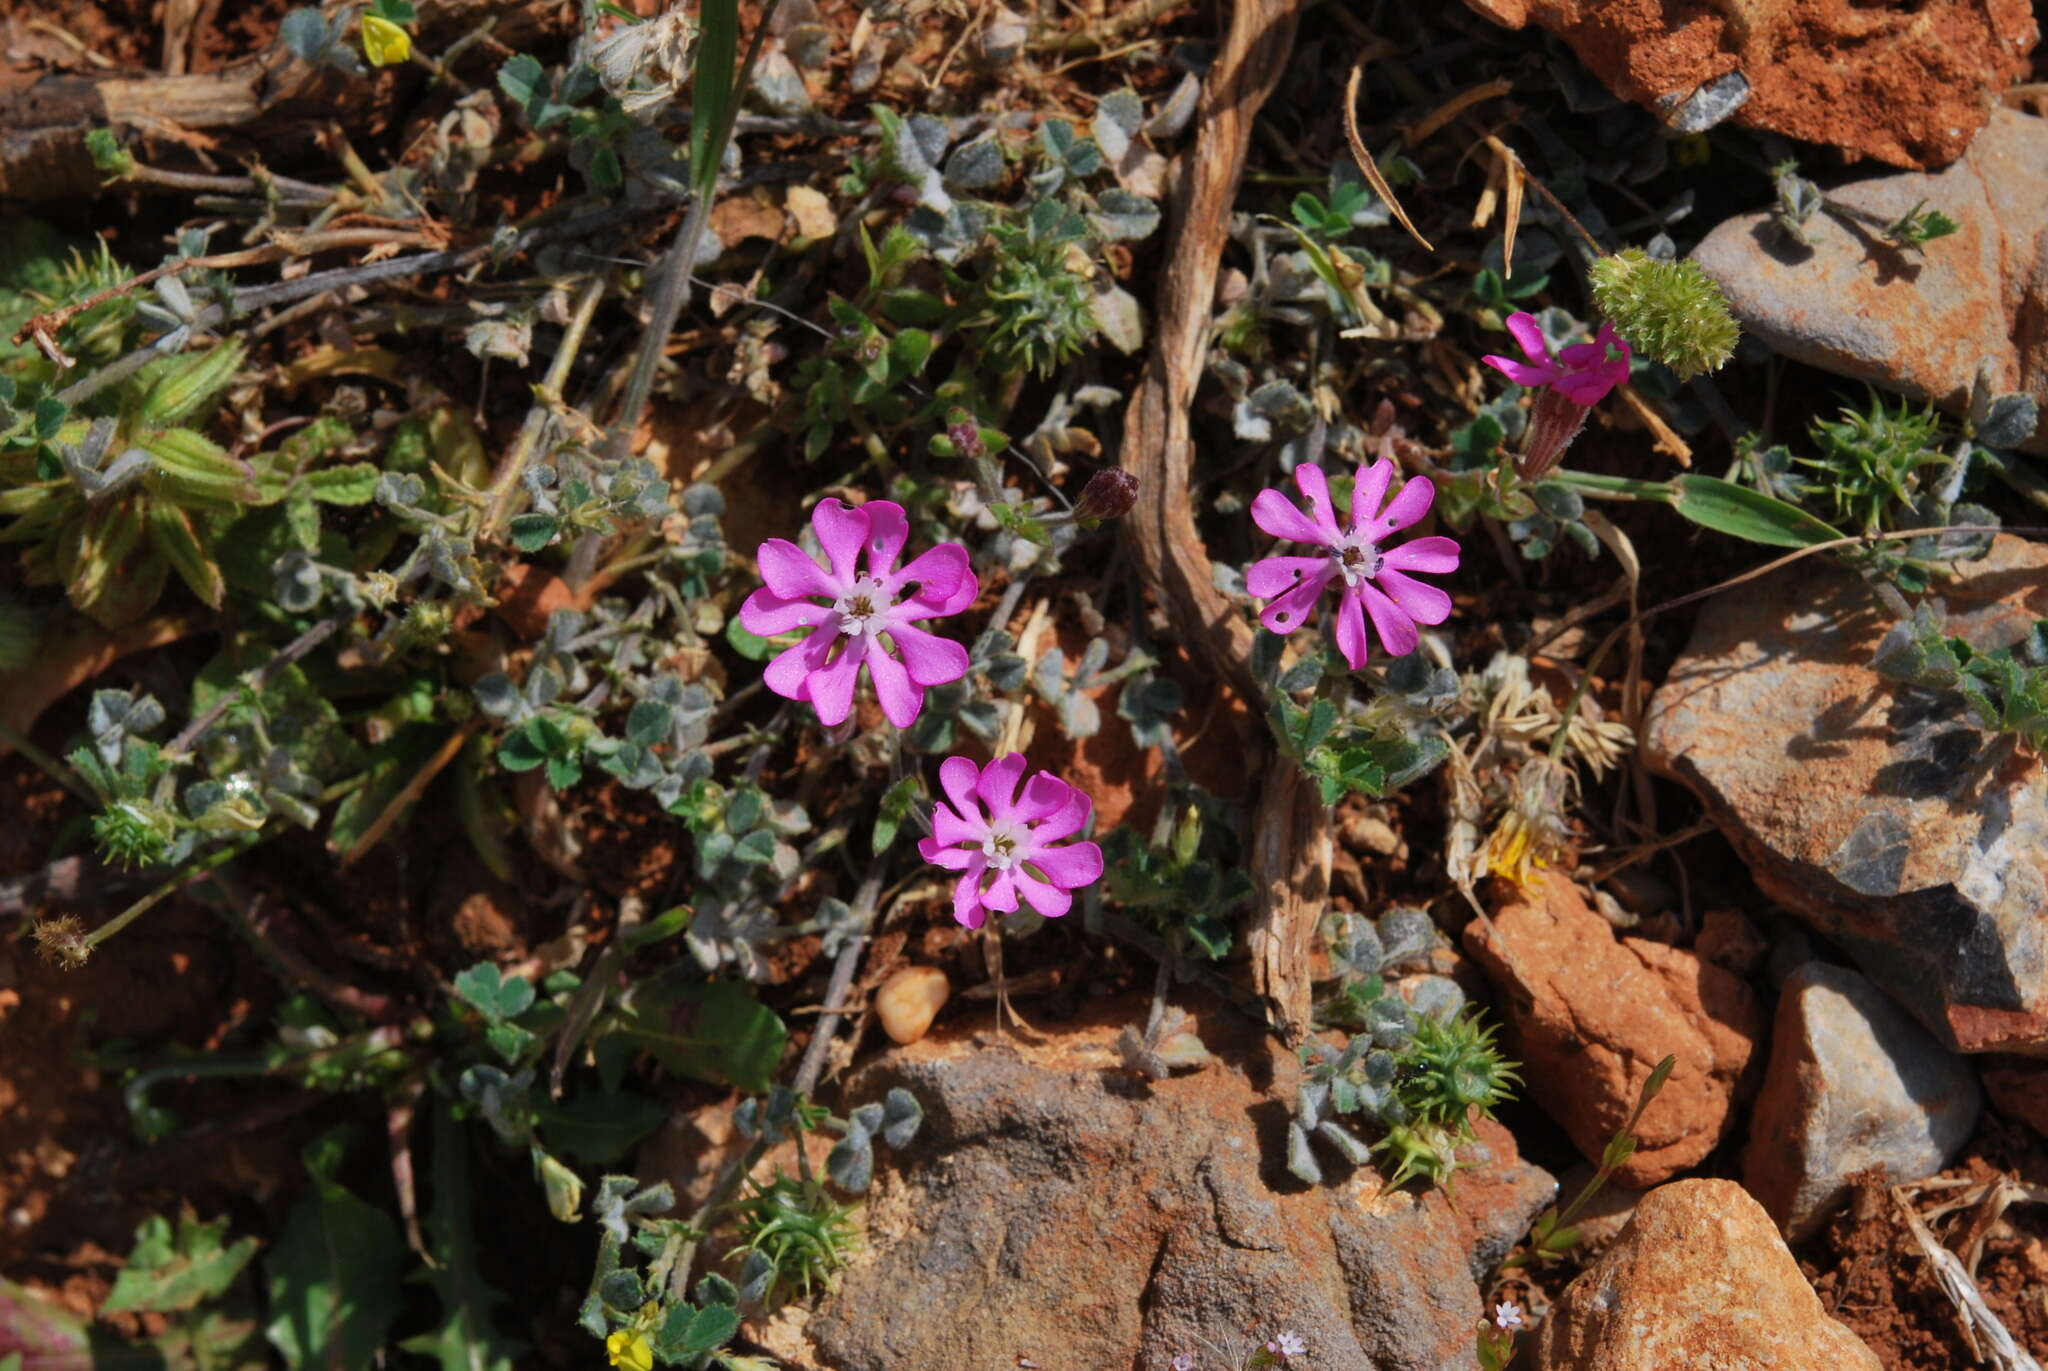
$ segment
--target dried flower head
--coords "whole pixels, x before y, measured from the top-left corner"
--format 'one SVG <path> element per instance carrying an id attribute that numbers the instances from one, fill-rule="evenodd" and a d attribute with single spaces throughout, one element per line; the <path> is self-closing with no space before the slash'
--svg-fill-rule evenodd
<path id="1" fill-rule="evenodd" d="M 33 936 L 38 953 L 48 962 L 69 969 L 81 968 L 89 958 L 91 947 L 80 919 L 68 914 L 38 921 L 33 928 Z"/>
<path id="2" fill-rule="evenodd" d="M 1719 369 L 1731 357 L 1740 333 L 1719 287 L 1695 261 L 1654 259 L 1641 249 L 1631 248 L 1595 261 L 1589 271 L 1594 297 L 1600 310 L 1643 354 L 1670 367 L 1682 379 Z"/>

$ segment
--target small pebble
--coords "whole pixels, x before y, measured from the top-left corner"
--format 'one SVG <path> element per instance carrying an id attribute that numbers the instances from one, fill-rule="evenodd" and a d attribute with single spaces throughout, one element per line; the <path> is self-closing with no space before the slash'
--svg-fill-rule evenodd
<path id="1" fill-rule="evenodd" d="M 908 1045 L 923 1037 L 950 995 L 950 984 L 945 972 L 935 967 L 908 967 L 893 974 L 882 983 L 874 996 L 874 1008 L 884 1030 L 895 1043 Z"/>

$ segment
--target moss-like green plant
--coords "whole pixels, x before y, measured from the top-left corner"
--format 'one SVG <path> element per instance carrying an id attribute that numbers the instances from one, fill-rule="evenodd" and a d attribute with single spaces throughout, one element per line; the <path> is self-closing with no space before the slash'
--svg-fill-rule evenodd
<path id="1" fill-rule="evenodd" d="M 1590 270 L 1593 294 L 1602 313 L 1640 354 L 1667 365 L 1682 379 L 1719 369 L 1731 356 L 1740 333 L 1719 287 L 1697 264 L 1689 260 L 1658 260 L 1637 247 L 1596 260 Z"/>
<path id="2" fill-rule="evenodd" d="M 772 1305 L 777 1289 L 786 1282 L 796 1285 L 807 1298 L 815 1287 L 825 1286 L 844 1265 L 860 1238 L 850 1219 L 855 1206 L 836 1203 L 820 1181 L 780 1177 L 765 1186 L 755 1182 L 753 1193 L 734 1204 L 741 1241 L 734 1254 L 758 1252 L 769 1261 L 772 1271 L 763 1300 Z"/>
<path id="3" fill-rule="evenodd" d="M 1918 488 L 1917 473 L 1924 467 L 1947 464 L 1949 458 L 1935 446 L 1942 425 L 1931 405 L 1915 413 L 1903 397 L 1896 410 L 1888 409 L 1883 398 L 1873 393 L 1863 413 L 1844 407 L 1835 420 L 1817 420 L 1810 431 L 1819 455 L 1795 460 L 1819 473 L 1820 479 L 1810 484 L 1811 494 L 1831 502 L 1833 517 L 1868 533 L 1893 526 L 1895 513 L 1913 508 Z"/>

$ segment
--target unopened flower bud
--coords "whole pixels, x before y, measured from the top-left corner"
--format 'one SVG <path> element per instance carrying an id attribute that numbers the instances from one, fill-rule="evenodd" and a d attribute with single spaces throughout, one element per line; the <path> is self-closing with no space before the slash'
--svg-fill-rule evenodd
<path id="1" fill-rule="evenodd" d="M 1539 388 L 1530 409 L 1521 453 L 1514 460 L 1515 471 L 1526 483 L 1538 481 L 1554 468 L 1584 426 L 1589 409 L 1555 388 Z"/>
<path id="2" fill-rule="evenodd" d="M 1138 479 L 1128 471 L 1116 466 L 1099 470 L 1088 482 L 1072 512 L 1076 522 L 1088 526 L 1125 517 L 1135 505 L 1139 488 Z"/>

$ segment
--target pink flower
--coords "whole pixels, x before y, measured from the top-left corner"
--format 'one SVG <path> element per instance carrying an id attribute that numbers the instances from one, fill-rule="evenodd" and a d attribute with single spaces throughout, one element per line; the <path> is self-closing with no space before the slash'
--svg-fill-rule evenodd
<path id="1" fill-rule="evenodd" d="M 823 567 L 788 539 L 769 539 L 757 549 L 764 586 L 751 594 L 740 609 L 740 621 L 748 632 L 767 639 L 805 627 L 812 630 L 801 642 L 778 655 L 763 673 L 767 687 L 782 697 L 811 703 L 823 725 L 834 726 L 848 718 L 859 672 L 865 666 L 887 719 L 898 728 L 908 728 L 921 713 L 925 688 L 958 680 L 970 669 L 965 648 L 913 625 L 918 621 L 955 614 L 972 603 L 980 591 L 965 548 L 953 543 L 937 544 L 901 568 L 896 564 L 909 532 L 903 508 L 881 499 L 853 508 L 829 497 L 816 506 L 811 521 L 828 563 Z"/>
<path id="2" fill-rule="evenodd" d="M 1505 1302 L 1495 1306 L 1494 1319 L 1496 1327 L 1505 1332 L 1519 1329 L 1524 1326 L 1524 1317 L 1522 1309 L 1514 1302 Z"/>
<path id="3" fill-rule="evenodd" d="M 1612 323 L 1604 323 L 1594 341 L 1564 347 L 1553 357 L 1535 317 L 1521 311 L 1510 316 L 1505 324 L 1524 354 L 1526 362 L 1499 355 L 1487 355 L 1481 360 L 1524 387 L 1550 386 L 1583 409 L 1593 407 L 1616 386 L 1627 382 L 1630 368 L 1630 347 L 1616 335 Z"/>
<path id="4" fill-rule="evenodd" d="M 1520 385 L 1539 388 L 1529 414 L 1521 455 L 1515 461 L 1516 472 L 1526 481 L 1536 481 L 1555 466 L 1583 426 L 1589 409 L 1629 377 L 1630 346 L 1616 335 L 1611 323 L 1604 324 L 1593 342 L 1566 346 L 1553 359 L 1534 316 L 1521 312 L 1511 315 L 1506 324 L 1529 361 L 1521 362 L 1494 354 L 1481 359 Z"/>
<path id="5" fill-rule="evenodd" d="M 1427 536 L 1390 549 L 1380 546 L 1390 534 L 1420 521 L 1432 506 L 1436 487 L 1426 478 L 1410 479 L 1390 502 L 1384 502 L 1394 474 L 1394 462 L 1385 458 L 1357 471 L 1348 532 L 1339 527 L 1324 472 L 1315 465 L 1298 465 L 1293 476 L 1310 509 L 1305 516 L 1279 489 L 1262 490 L 1254 500 L 1251 515 L 1260 528 L 1276 537 L 1326 549 L 1318 555 L 1269 557 L 1251 565 L 1245 581 L 1253 596 L 1271 599 L 1260 620 L 1272 632 L 1286 634 L 1303 624 L 1327 585 L 1342 580 L 1335 637 L 1339 649 L 1353 670 L 1366 664 L 1368 644 L 1365 623 L 1368 616 L 1387 652 L 1403 657 L 1418 646 L 1417 624 L 1435 625 L 1447 619 L 1453 604 L 1445 591 L 1412 579 L 1407 573 L 1449 573 L 1457 568 L 1460 550 L 1453 538 Z"/>
<path id="6" fill-rule="evenodd" d="M 1195 1354 L 1188 1352 L 1183 1352 L 1176 1355 L 1171 1362 L 1171 1371 L 1195 1371 L 1197 1363 Z"/>
<path id="7" fill-rule="evenodd" d="M 988 911 L 1009 912 L 1018 909 L 1020 898 L 1043 917 L 1060 917 L 1071 909 L 1073 891 L 1098 881 L 1103 871 L 1102 851 L 1094 842 L 1059 843 L 1085 826 L 1093 805 L 1086 793 L 1046 771 L 1032 777 L 1019 800 L 1018 791 L 1027 763 L 1023 754 L 1011 753 L 980 769 L 968 757 L 950 756 L 940 767 L 941 785 L 951 803 L 934 805 L 932 835 L 919 843 L 921 857 L 943 868 L 961 872 L 953 897 L 956 921 L 973 930 L 982 927 Z"/>
<path id="8" fill-rule="evenodd" d="M 1265 1350 L 1280 1359 L 1283 1363 L 1306 1355 L 1306 1343 L 1298 1334 L 1290 1331 L 1281 1333 L 1274 1339 L 1265 1344 Z"/>

